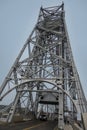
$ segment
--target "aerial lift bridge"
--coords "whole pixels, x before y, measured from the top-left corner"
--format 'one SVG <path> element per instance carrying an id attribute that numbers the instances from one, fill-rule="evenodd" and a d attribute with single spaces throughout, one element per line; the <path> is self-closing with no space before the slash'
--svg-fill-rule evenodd
<path id="1" fill-rule="evenodd" d="M 8 113 L 6 120 L 7 123 L 12 122 L 13 118 L 16 113 L 25 114 L 25 116 L 30 112 L 32 112 L 37 119 L 39 115 L 42 110 L 44 110 L 44 106 L 48 105 L 47 106 L 48 114 L 50 104 L 53 109 L 52 113 L 57 114 L 58 126 L 59 129 L 64 129 L 64 126 L 67 119 L 67 114 L 69 119 L 71 123 L 75 122 L 79 122 L 81 126 L 80 127 L 85 130 L 86 130 L 85 122 L 85 118 L 84 113 L 86 116 L 87 110 L 87 104 L 86 100 L 80 80 L 74 61 L 67 29 L 65 18 L 64 3 L 60 4 L 62 5 L 51 7 L 45 8 L 41 7 L 40 10 L 37 22 L 34 28 L 25 43 L 14 63 L 3 82 L 0 88 L 0 98 L 1 102 L 6 99 L 9 101 L 6 102 L 9 102 L 8 106 L 0 111 L 0 112 L 2 116 L 5 111 Z M 9 99 L 8 99 L 12 94 L 14 96 L 13 97 L 10 103 Z"/>

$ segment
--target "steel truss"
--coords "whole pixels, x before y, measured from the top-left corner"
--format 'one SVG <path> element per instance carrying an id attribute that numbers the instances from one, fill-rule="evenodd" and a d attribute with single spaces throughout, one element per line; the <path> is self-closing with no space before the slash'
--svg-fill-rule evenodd
<path id="1" fill-rule="evenodd" d="M 52 95 L 56 93 L 56 99 L 58 103 L 58 104 L 54 105 L 57 107 L 58 113 L 58 127 L 63 130 L 64 124 L 65 113 L 68 112 L 70 115 L 70 119 L 72 120 L 76 120 L 77 116 L 77 115 L 82 113 L 87 112 L 87 105 L 86 100 L 79 77 L 74 61 L 70 44 L 69 38 L 65 21 L 65 17 L 64 4 L 63 4 L 59 6 L 45 8 L 41 7 L 40 10 L 37 22 L 33 30 L 28 38 L 19 54 L 10 70 L 0 88 L 0 98 L 2 102 L 5 97 L 6 97 L 12 93 L 10 92 L 14 91 L 14 97 L 13 101 L 10 102 L 8 107 L 1 111 L 2 113 L 6 111 L 8 111 L 7 122 L 11 122 L 13 118 L 14 114 L 19 112 L 21 115 L 22 108 L 23 106 L 25 115 L 30 111 L 34 112 L 34 113 L 37 118 L 38 112 L 38 108 L 39 110 L 41 104 L 40 103 L 43 91 L 44 92 Z M 42 109 L 44 105 L 44 103 L 41 108 Z"/>

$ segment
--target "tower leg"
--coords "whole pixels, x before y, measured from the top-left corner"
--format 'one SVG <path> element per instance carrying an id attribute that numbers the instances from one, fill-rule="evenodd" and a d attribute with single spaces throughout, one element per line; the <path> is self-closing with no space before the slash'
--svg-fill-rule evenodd
<path id="1" fill-rule="evenodd" d="M 13 117 L 15 112 L 18 101 L 20 97 L 21 92 L 17 93 L 17 94 L 15 98 L 14 102 L 10 109 L 9 114 L 7 118 L 7 122 L 9 123 L 12 122 Z"/>
<path id="2" fill-rule="evenodd" d="M 64 122 L 63 113 L 63 93 L 60 89 L 59 92 L 59 107 L 58 120 L 58 126 L 59 130 L 63 130 L 64 126 Z"/>

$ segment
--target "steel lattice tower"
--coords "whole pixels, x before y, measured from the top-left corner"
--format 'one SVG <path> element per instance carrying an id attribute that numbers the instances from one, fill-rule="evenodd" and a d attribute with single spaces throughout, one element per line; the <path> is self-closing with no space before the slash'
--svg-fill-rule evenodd
<path id="1" fill-rule="evenodd" d="M 70 116 L 70 120 L 75 120 L 77 119 L 77 115 L 83 113 L 87 112 L 87 105 L 86 100 L 79 77 L 74 61 L 70 44 L 69 38 L 65 21 L 65 16 L 64 6 L 63 2 L 62 5 L 58 6 L 45 8 L 41 7 L 40 9 L 39 16 L 37 22 L 37 23 L 20 52 L 9 72 L 6 77 L 0 88 L 0 99 L 2 100 L 13 91 L 15 91 L 14 97 L 13 101 L 9 103 L 8 107 L 7 107 L 1 111 L 2 115 L 4 111 L 8 111 L 7 122 L 11 122 L 15 113 L 21 113 L 22 106 L 24 109 L 25 116 L 29 111 L 33 111 L 35 116 L 38 117 L 38 113 L 42 110 L 45 104 L 50 104 L 55 106 L 55 110 L 57 111 L 58 119 L 58 127 L 62 130 L 64 126 L 65 114 L 68 112 Z M 24 103 L 25 105 L 22 104 Z"/>

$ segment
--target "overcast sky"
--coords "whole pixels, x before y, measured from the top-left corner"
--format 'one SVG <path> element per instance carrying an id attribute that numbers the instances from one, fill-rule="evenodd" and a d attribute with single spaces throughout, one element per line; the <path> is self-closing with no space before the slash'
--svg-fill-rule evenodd
<path id="1" fill-rule="evenodd" d="M 59 4 L 63 2 L 60 0 L 0 0 L 0 84 L 1 84 L 9 70 L 17 56 L 24 43 L 31 32 L 33 28 L 36 23 L 39 12 L 39 10 L 41 6 L 45 7 L 58 5 Z M 70 39 L 72 49 L 76 66 L 79 73 L 83 88 L 85 92 L 86 97 L 87 99 L 87 0 L 64 0 L 66 16 L 65 15 L 66 19 L 67 27 Z"/>

